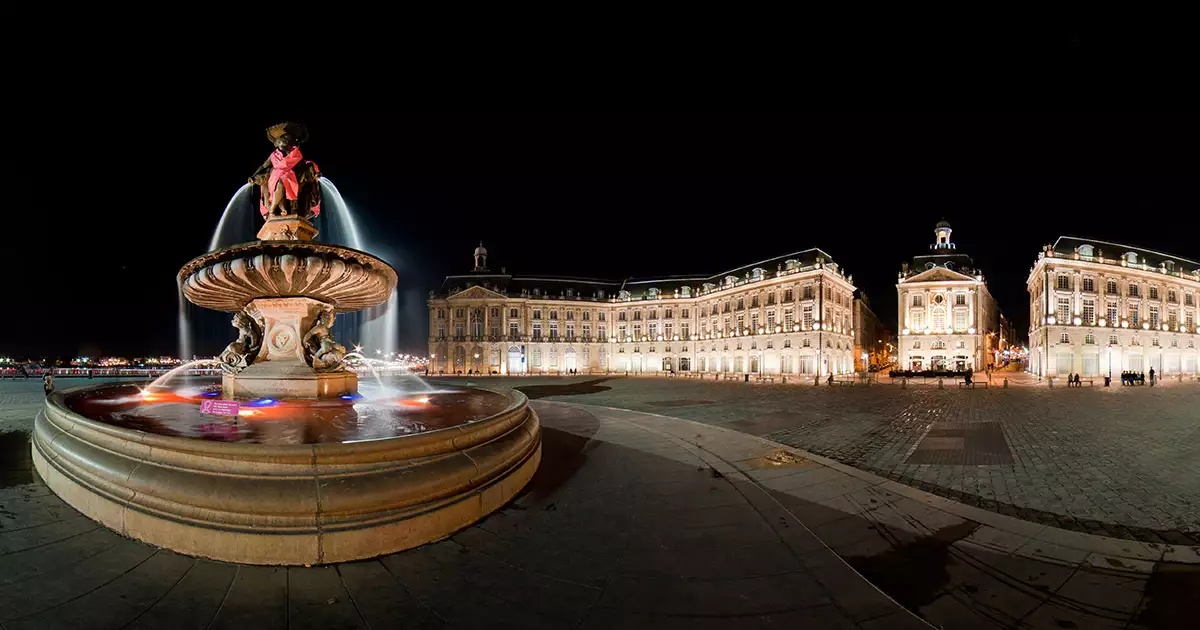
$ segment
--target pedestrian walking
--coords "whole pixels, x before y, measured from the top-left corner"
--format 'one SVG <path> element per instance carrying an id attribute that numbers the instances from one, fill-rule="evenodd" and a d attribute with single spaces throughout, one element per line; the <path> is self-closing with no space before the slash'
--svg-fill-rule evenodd
<path id="1" fill-rule="evenodd" d="M 53 392 L 54 386 L 54 377 L 53 370 L 48 370 L 43 376 L 43 382 L 45 394 L 48 396 Z"/>
<path id="2" fill-rule="evenodd" d="M 1154 367 L 1152 367 L 1149 372 L 1149 376 L 1150 386 L 1153 387 L 1155 382 L 1155 372 L 1153 368 Z"/>

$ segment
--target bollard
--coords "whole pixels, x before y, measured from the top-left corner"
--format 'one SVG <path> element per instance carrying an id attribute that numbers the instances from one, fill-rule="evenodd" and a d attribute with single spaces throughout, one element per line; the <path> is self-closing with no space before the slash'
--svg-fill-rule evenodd
<path id="1" fill-rule="evenodd" d="M 943 379 L 940 377 L 939 376 L 938 383 L 938 389 L 943 389 Z"/>
<path id="2" fill-rule="evenodd" d="M 1003 388 L 1008 388 L 1008 381 L 1007 377 L 1005 377 L 1003 383 Z"/>

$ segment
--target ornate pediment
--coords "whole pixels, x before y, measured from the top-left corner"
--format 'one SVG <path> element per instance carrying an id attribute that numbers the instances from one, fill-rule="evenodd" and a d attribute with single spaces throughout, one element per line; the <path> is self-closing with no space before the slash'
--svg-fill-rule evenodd
<path id="1" fill-rule="evenodd" d="M 938 266 L 905 279 L 904 283 L 950 281 L 960 282 L 963 281 L 975 281 L 974 277 L 940 266 Z"/>
<path id="2" fill-rule="evenodd" d="M 448 296 L 449 300 L 493 299 L 502 299 L 507 297 L 505 295 L 479 286 L 473 286 Z"/>

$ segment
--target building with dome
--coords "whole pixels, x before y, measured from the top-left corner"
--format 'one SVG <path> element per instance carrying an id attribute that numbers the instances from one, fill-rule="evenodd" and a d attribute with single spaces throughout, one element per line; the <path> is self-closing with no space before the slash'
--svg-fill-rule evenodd
<path id="1" fill-rule="evenodd" d="M 997 361 L 997 354 L 1002 348 L 1000 333 L 1000 313 L 981 272 L 967 255 L 959 252 L 951 238 L 952 226 L 944 220 L 935 225 L 935 239 L 928 254 L 916 256 L 902 266 L 897 285 L 898 299 L 898 360 L 901 369 L 918 371 L 929 370 L 981 370 Z"/>
<path id="2" fill-rule="evenodd" d="M 488 252 L 482 243 L 474 250 L 474 268 L 469 274 L 451 275 L 428 299 L 430 372 L 446 374 L 693 373 L 817 376 L 850 373 L 854 370 L 853 280 L 824 251 L 813 248 L 713 274 L 648 278 L 606 279 L 510 274 L 502 267 L 498 273 L 488 269 Z"/>
<path id="3" fill-rule="evenodd" d="M 1137 247 L 1084 238 L 1062 236 L 1041 251 L 1026 281 L 1030 299 L 1030 370 L 1039 375 L 1117 376 L 1124 371 L 1148 373 L 1151 368 L 1160 375 L 1197 374 L 1198 306 L 1200 299 L 1200 262 Z"/>

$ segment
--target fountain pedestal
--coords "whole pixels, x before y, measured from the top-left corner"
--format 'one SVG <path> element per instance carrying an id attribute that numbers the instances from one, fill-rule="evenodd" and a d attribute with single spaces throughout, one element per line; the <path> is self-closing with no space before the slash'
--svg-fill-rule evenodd
<path id="1" fill-rule="evenodd" d="M 330 308 L 328 304 L 314 299 L 301 297 L 255 299 L 246 306 L 245 312 L 257 320 L 263 331 L 263 340 L 260 350 L 249 366 L 235 374 L 226 373 L 223 377 L 223 389 L 227 395 L 236 397 L 279 398 L 320 398 L 352 393 L 357 389 L 357 374 L 340 367 L 333 369 L 314 369 L 310 352 L 306 351 L 304 340 L 322 313 Z"/>
<path id="2" fill-rule="evenodd" d="M 318 232 L 316 228 L 309 222 L 301 218 L 291 215 L 280 217 L 269 217 L 257 234 L 257 238 L 261 241 L 291 241 L 295 240 L 312 241 Z"/>

